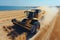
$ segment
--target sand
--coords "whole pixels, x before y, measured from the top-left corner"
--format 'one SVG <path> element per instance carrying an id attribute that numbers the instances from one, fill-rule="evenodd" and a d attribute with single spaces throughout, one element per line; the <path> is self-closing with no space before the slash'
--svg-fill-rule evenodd
<path id="1" fill-rule="evenodd" d="M 20 21 L 27 16 L 23 15 L 25 14 L 24 11 L 25 10 L 14 10 L 12 11 L 0 11 L 0 25 L 6 25 L 7 23 L 7 25 L 11 24 L 12 26 L 11 22 L 12 21 L 10 20 L 15 18 Z M 10 23 L 9 24 L 9 22 L 10 22 Z"/>
<path id="2" fill-rule="evenodd" d="M 54 28 L 51 34 L 49 39 L 52 40 L 60 40 L 60 8 L 59 11 L 58 16 L 56 22 L 54 26 Z"/>
<path id="3" fill-rule="evenodd" d="M 14 10 L 10 11 L 0 11 L 0 40 L 12 40 L 8 38 L 10 37 L 7 36 L 8 32 L 4 31 L 3 26 L 8 27 L 9 26 L 13 26 L 13 22 L 12 24 L 11 19 L 12 19 L 16 18 L 19 22 L 20 21 L 27 16 L 25 15 L 24 11 L 25 10 Z M 19 36 L 19 37 L 16 38 L 16 40 L 26 40 L 24 39 Z M 21 36 L 24 37 L 24 34 Z"/>
<path id="4" fill-rule="evenodd" d="M 60 20 L 60 16 L 59 17 L 57 17 L 57 20 L 56 17 L 58 13 L 56 12 L 56 9 L 53 8 L 53 9 L 48 9 L 48 11 L 46 9 L 43 9 L 47 11 L 46 14 L 44 15 L 44 20 L 41 21 L 39 17 L 39 20 L 41 23 L 42 26 L 41 27 L 37 34 L 36 34 L 37 36 L 34 36 L 34 37 L 33 36 L 31 40 L 60 40 L 60 33 L 59 33 L 60 31 L 59 30 L 60 30 L 59 28 L 60 28 L 59 26 L 60 26 L 59 24 L 60 24 L 59 20 Z M 25 18 L 26 16 L 24 12 L 25 10 L 11 10 L 11 11 L 0 11 L 0 40 L 12 40 L 8 38 L 6 35 L 8 34 L 3 30 L 3 26 L 6 26 L 7 27 L 7 26 L 12 26 L 13 25 L 11 21 L 11 19 L 13 19 L 16 18 L 18 20 L 21 21 L 22 19 Z M 21 40 L 21 37 L 17 37 L 16 40 Z M 53 13 L 55 13 L 55 16 L 53 16 L 54 14 Z M 26 40 L 24 38 L 22 40 Z M 60 15 L 60 12 L 59 12 L 59 15 Z M 48 15 L 47 13 L 49 13 Z M 52 10 L 52 11 L 49 11 Z M 52 12 L 55 11 L 55 12 Z M 49 20 L 49 19 L 51 19 Z M 54 19 L 52 20 L 52 19 Z M 54 10 L 53 9 L 54 9 Z M 40 15 L 41 15 L 41 14 Z M 40 16 L 39 16 L 40 17 Z M 55 19 L 56 19 L 56 20 Z M 58 34 L 58 35 L 57 34 Z M 23 35 L 24 36 L 24 35 Z M 4 38 L 4 39 L 3 39 Z M 20 38 L 20 39 L 19 38 Z"/>

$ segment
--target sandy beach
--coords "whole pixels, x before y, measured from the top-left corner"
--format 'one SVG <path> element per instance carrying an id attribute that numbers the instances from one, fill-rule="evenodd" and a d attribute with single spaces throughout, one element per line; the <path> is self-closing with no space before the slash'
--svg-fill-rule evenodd
<path id="1" fill-rule="evenodd" d="M 10 40 L 7 36 L 7 32 L 4 31 L 3 26 L 7 26 L 5 27 L 12 26 L 13 25 L 11 21 L 11 19 L 14 19 L 15 18 L 20 21 L 27 16 L 25 15 L 24 10 L 13 10 L 11 11 L 0 11 L 0 40 Z M 19 38 L 18 36 L 17 40 L 20 40 L 21 38 L 22 37 Z M 24 36 L 24 35 L 23 34 L 23 36 Z M 23 39 L 22 38 L 22 40 L 23 40 Z M 25 39 L 24 38 L 24 40 L 25 40 Z"/>
<path id="2" fill-rule="evenodd" d="M 42 21 L 43 24 L 42 25 L 38 33 L 36 34 L 37 36 L 34 36 L 34 37 L 33 36 L 31 40 L 37 40 L 38 39 L 38 40 L 60 40 L 60 35 L 58 30 L 60 30 L 59 28 L 60 28 L 59 26 L 60 21 L 59 21 L 60 19 L 59 18 L 60 18 L 60 16 L 59 15 L 60 15 L 60 12 L 59 12 L 59 15 L 58 15 L 59 17 L 57 17 L 56 21 L 54 21 L 55 19 L 54 19 L 57 15 L 58 14 L 57 10 L 55 8 L 52 8 L 52 9 L 48 9 L 48 11 L 46 10 L 46 14 L 44 15 L 45 18 L 44 18 L 44 20 Z M 11 19 L 13 19 L 16 18 L 18 20 L 21 21 L 22 19 L 26 17 L 26 14 L 24 13 L 25 10 L 10 10 L 10 11 L 0 11 L 0 40 L 12 40 L 7 37 L 6 35 L 8 34 L 3 30 L 3 26 L 6 26 L 7 27 L 7 26 L 12 26 L 13 24 L 12 24 Z M 21 40 L 21 37 L 17 37 L 16 40 Z M 25 40 L 24 38 L 22 40 Z M 51 22 L 50 24 L 49 22 Z M 57 36 L 57 34 L 59 35 Z M 54 13 L 54 14 L 51 14 Z M 48 14 L 48 13 L 50 13 Z M 53 16 L 53 15 L 55 15 Z M 57 19 L 59 19 L 57 20 Z M 48 21 L 46 22 L 46 21 Z M 53 34 L 55 34 L 53 35 Z M 3 39 L 3 38 L 5 38 Z M 54 9 L 54 10 L 53 10 Z M 55 11 L 55 12 L 54 11 Z M 52 20 L 53 19 L 53 20 Z M 40 20 L 39 20 L 40 21 Z M 54 21 L 54 22 L 53 21 Z M 58 27 L 58 28 L 57 27 Z M 56 28 L 57 28 L 57 29 Z M 47 35 L 48 34 L 48 35 Z M 24 36 L 24 35 L 23 35 Z M 57 37 L 56 36 L 57 36 Z"/>
<path id="3" fill-rule="evenodd" d="M 10 25 L 8 24 L 12 25 L 10 21 L 12 21 L 10 20 L 15 18 L 19 20 L 20 21 L 27 16 L 23 14 L 25 14 L 24 11 L 25 10 L 13 10 L 11 11 L 0 11 L 0 25 L 7 25 L 5 24 Z M 9 22 L 10 22 L 10 23 L 9 24 Z"/>

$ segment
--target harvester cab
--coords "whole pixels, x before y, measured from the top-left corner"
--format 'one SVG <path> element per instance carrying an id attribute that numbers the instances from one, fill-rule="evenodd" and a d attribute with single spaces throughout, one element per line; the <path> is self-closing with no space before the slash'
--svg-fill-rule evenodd
<path id="1" fill-rule="evenodd" d="M 23 13 L 26 13 L 28 19 L 29 18 L 30 19 L 37 18 L 39 13 L 41 10 L 37 9 L 33 9 L 31 10 L 26 11 Z"/>

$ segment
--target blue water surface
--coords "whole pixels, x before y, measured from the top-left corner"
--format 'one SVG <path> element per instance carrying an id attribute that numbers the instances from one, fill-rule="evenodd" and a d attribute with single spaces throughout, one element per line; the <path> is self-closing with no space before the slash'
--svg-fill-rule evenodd
<path id="1" fill-rule="evenodd" d="M 35 7 L 27 6 L 0 6 L 0 11 L 7 10 L 25 10 L 37 8 L 34 6 Z"/>

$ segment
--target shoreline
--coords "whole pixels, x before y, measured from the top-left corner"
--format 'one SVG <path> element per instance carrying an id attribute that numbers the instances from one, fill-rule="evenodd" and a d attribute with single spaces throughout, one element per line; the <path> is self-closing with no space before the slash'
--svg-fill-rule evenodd
<path id="1" fill-rule="evenodd" d="M 26 11 L 24 10 L 0 10 L 0 12 L 3 11 Z"/>

